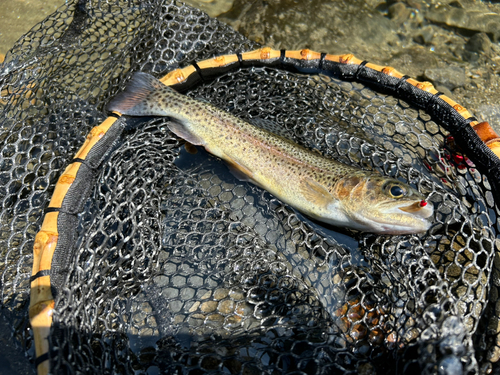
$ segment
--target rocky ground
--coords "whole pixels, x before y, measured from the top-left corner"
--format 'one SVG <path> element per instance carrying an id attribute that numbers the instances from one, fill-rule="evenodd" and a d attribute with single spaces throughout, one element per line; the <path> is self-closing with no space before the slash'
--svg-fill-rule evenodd
<path id="1" fill-rule="evenodd" d="M 500 58 L 500 4 L 473 0 L 405 0 L 401 1 L 387 0 L 330 0 L 186 0 L 186 2 L 207 12 L 211 17 L 217 17 L 250 38 L 273 48 L 300 49 L 304 48 L 336 54 L 353 53 L 356 57 L 380 64 L 387 64 L 417 79 L 431 81 L 439 89 L 473 112 L 479 119 L 489 121 L 500 134 L 500 109 L 498 105 L 500 94 L 499 62 Z M 57 8 L 64 4 L 64 0 L 13 0 L 6 3 L 0 15 L 0 57 L 25 32 Z"/>
<path id="2" fill-rule="evenodd" d="M 3 57 L 11 46 L 25 33 L 29 30 L 36 24 L 44 19 L 55 11 L 59 7 L 65 4 L 65 0 L 0 0 L 0 62 L 3 61 Z"/>
<path id="3" fill-rule="evenodd" d="M 299 49 L 304 48 L 336 54 L 352 52 L 356 57 L 380 64 L 387 64 L 417 79 L 431 81 L 436 87 L 470 110 L 480 119 L 489 121 L 500 134 L 500 109 L 497 104 L 500 97 L 500 81 L 499 72 L 500 4 L 470 0 L 439 1 L 408 0 L 399 2 L 392 0 L 309 1 L 293 0 L 235 0 L 231 9 L 227 11 L 227 0 L 188 0 L 192 5 L 205 7 L 210 13 L 250 38 L 273 48 Z"/>

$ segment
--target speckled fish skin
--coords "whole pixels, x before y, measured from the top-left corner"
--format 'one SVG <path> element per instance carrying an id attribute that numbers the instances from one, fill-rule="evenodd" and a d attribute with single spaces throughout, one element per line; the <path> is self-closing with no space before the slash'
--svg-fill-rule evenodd
<path id="1" fill-rule="evenodd" d="M 326 223 L 362 231 L 383 234 L 406 234 L 424 232 L 430 227 L 433 207 L 425 202 L 425 197 L 410 186 L 399 181 L 355 168 L 324 157 L 296 144 L 289 140 L 248 123 L 207 103 L 197 101 L 176 92 L 146 73 L 136 73 L 125 91 L 116 96 L 108 106 L 108 110 L 131 116 L 168 116 L 175 120 L 168 125 L 171 131 L 192 144 L 204 146 L 208 152 L 226 161 L 236 175 L 265 189 L 280 199 L 313 218 Z M 393 192 L 404 193 L 394 197 Z"/>

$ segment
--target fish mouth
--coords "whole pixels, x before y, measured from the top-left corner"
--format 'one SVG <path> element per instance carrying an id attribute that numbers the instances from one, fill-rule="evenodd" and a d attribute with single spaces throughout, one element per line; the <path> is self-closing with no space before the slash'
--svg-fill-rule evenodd
<path id="1" fill-rule="evenodd" d="M 399 205 L 392 205 L 392 207 L 383 211 L 385 215 L 389 215 L 389 218 L 384 220 L 383 216 L 378 218 L 379 233 L 396 235 L 403 234 L 422 233 L 427 231 L 431 227 L 431 222 L 429 218 L 434 214 L 434 206 L 424 200 L 412 200 L 414 201 L 399 202 Z"/>
<path id="2" fill-rule="evenodd" d="M 434 212 L 434 206 L 430 203 L 422 204 L 422 200 L 413 199 L 397 202 L 385 202 L 373 207 L 366 207 L 360 212 L 351 212 L 351 217 L 363 228 L 359 230 L 373 233 L 395 235 L 421 233 L 425 232 L 431 227 L 432 223 L 430 219 Z"/>
<path id="3" fill-rule="evenodd" d="M 409 205 L 401 207 L 398 207 L 398 209 L 404 212 L 411 213 L 411 214 L 425 219 L 426 218 L 430 217 L 433 213 L 433 206 L 426 201 L 425 200 L 421 200 L 413 203 Z"/>

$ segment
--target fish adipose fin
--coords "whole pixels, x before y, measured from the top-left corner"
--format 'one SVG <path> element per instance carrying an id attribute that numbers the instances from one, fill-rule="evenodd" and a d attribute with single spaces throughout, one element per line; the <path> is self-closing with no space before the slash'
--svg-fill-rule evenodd
<path id="1" fill-rule="evenodd" d="M 315 205 L 322 207 L 326 206 L 333 201 L 333 197 L 330 193 L 325 187 L 313 180 L 302 180 L 299 186 L 300 190 L 305 197 Z"/>
<path id="2" fill-rule="evenodd" d="M 154 93 L 159 93 L 164 90 L 175 92 L 170 88 L 154 77 L 146 73 L 140 72 L 136 72 L 132 77 L 124 91 L 120 93 L 109 103 L 107 107 L 109 111 L 116 111 L 122 114 L 132 116 L 163 116 L 167 115 L 158 102 L 158 96 Z"/>

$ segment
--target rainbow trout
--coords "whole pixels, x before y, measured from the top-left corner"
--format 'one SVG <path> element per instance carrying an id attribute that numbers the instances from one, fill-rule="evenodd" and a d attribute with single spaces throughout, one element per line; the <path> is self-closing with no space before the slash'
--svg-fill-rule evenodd
<path id="1" fill-rule="evenodd" d="M 384 177 L 376 173 L 361 170 L 324 157 L 296 144 L 285 138 L 248 123 L 205 102 L 200 102 L 178 93 L 155 78 L 145 73 L 135 73 L 125 91 L 119 94 L 110 102 L 108 109 L 128 116 L 167 116 L 175 120 L 167 125 L 171 131 L 192 144 L 204 146 L 208 152 L 226 161 L 234 174 L 241 179 L 254 183 L 312 218 L 335 226 L 346 227 L 360 231 L 384 234 L 406 234 L 424 232 L 432 225 L 429 219 L 433 213 L 433 206 L 427 203 L 424 196 L 410 186 L 395 179 Z"/>

